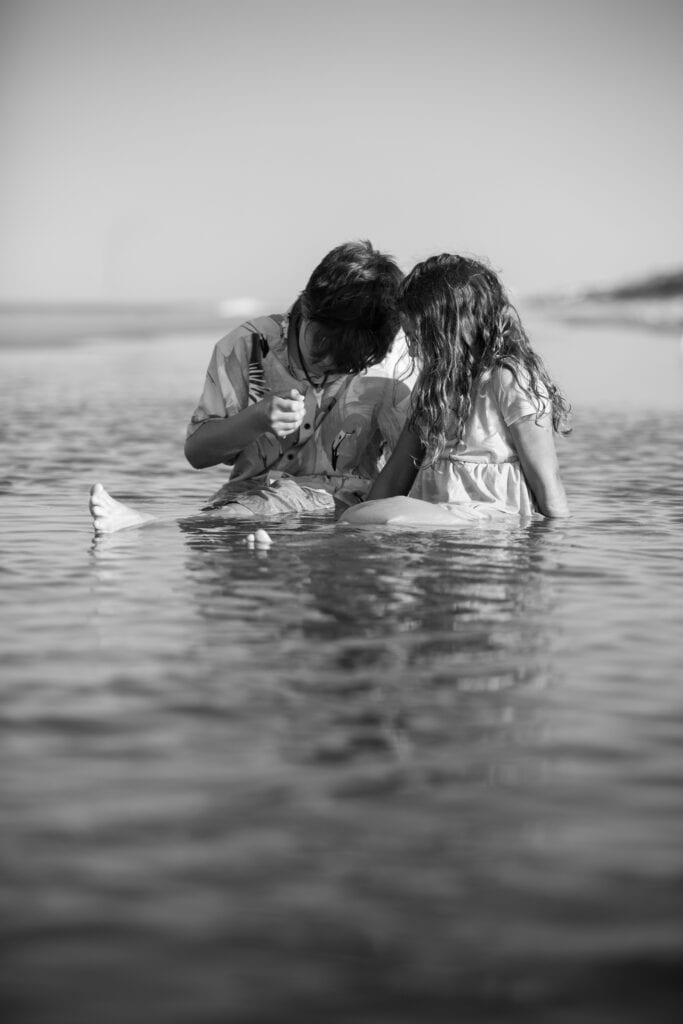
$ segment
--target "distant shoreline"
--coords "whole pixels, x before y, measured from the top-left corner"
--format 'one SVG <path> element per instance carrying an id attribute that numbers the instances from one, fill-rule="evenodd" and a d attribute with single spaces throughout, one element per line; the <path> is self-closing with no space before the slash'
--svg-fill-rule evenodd
<path id="1" fill-rule="evenodd" d="M 244 317 L 224 315 L 214 307 L 203 306 L 135 305 L 97 304 L 93 303 L 37 304 L 0 304 L 0 347 L 5 348 L 28 346 L 78 344 L 101 340 L 162 337 L 169 334 L 212 333 L 216 335 L 216 340 L 242 321 Z"/>
<path id="2" fill-rule="evenodd" d="M 683 298 L 668 300 L 619 300 L 577 298 L 557 300 L 549 299 L 528 301 L 525 305 L 530 312 L 537 313 L 565 323 L 589 325 L 620 326 L 643 329 L 661 333 L 677 333 L 683 331 Z"/>
<path id="3" fill-rule="evenodd" d="M 206 304 L 26 303 L 0 303 L 0 349 L 29 346 L 78 345 L 107 340 L 155 339 L 174 334 L 205 334 L 218 339 L 249 317 L 222 312 L 216 304 Z M 662 334 L 681 334 L 683 330 L 683 295 L 650 297 L 616 298 L 613 293 L 584 293 L 576 295 L 521 296 L 519 304 L 525 315 L 538 316 L 579 327 L 583 325 L 640 329 Z"/>

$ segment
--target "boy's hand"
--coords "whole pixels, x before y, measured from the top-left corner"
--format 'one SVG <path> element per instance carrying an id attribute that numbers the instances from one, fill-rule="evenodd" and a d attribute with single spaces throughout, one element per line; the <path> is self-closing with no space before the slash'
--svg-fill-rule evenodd
<path id="1" fill-rule="evenodd" d="M 305 405 L 304 396 L 293 388 L 287 396 L 274 395 L 264 400 L 267 423 L 267 429 L 279 437 L 283 438 L 296 431 L 301 425 L 305 416 Z"/>

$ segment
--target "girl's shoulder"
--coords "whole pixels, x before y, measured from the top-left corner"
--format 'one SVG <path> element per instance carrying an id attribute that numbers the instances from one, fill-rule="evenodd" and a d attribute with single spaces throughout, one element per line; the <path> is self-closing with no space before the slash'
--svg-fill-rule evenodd
<path id="1" fill-rule="evenodd" d="M 529 376 L 526 370 L 511 362 L 507 362 L 483 369 L 476 379 L 475 386 L 478 391 L 484 390 L 493 393 L 497 400 L 502 395 L 519 392 L 526 393 L 529 388 Z"/>
<path id="2" fill-rule="evenodd" d="M 529 376 L 528 372 L 524 366 L 515 360 L 509 358 L 492 368 L 491 373 L 492 380 L 499 386 L 506 389 L 514 388 L 523 390 L 529 387 Z"/>
<path id="3" fill-rule="evenodd" d="M 508 426 L 529 415 L 540 416 L 548 409 L 549 395 L 543 383 L 539 381 L 533 384 L 528 369 L 515 361 L 507 360 L 491 370 L 490 380 L 494 395 L 504 420 Z"/>

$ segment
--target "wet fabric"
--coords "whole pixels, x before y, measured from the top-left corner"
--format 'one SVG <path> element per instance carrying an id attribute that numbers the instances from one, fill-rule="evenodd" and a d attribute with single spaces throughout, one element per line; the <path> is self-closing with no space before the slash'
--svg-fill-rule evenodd
<path id="1" fill-rule="evenodd" d="M 510 514 L 532 515 L 537 511 L 535 501 L 522 471 L 509 427 L 520 420 L 532 416 L 546 423 L 551 415 L 548 397 L 538 400 L 526 390 L 528 379 L 523 373 L 514 374 L 508 368 L 497 368 L 481 376 L 475 384 L 470 415 L 461 441 L 448 443 L 444 452 L 434 465 L 421 467 L 409 496 L 435 503 L 471 506 L 469 510 L 487 515 L 494 510 Z M 459 515 L 463 508 L 455 508 L 454 512 Z"/>
<path id="2" fill-rule="evenodd" d="M 335 508 L 335 499 L 333 493 L 320 487 L 315 487 L 276 471 L 275 472 L 247 480 L 227 484 L 216 493 L 203 511 L 219 510 L 231 518 L 264 517 L 272 517 L 293 513 L 318 513 L 333 512 Z"/>

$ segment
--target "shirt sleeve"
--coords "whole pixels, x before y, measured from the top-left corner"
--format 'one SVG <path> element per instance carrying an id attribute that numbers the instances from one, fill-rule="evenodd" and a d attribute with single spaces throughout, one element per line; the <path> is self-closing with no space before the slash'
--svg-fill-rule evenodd
<path id="1" fill-rule="evenodd" d="M 387 380 L 383 391 L 382 398 L 377 407 L 377 423 L 384 441 L 392 451 L 402 431 L 409 411 L 411 399 L 411 391 L 407 384 L 400 380 Z"/>
<path id="2" fill-rule="evenodd" d="M 187 437 L 191 436 L 202 423 L 212 418 L 226 418 L 246 408 L 249 402 L 249 369 L 252 341 L 252 330 L 246 325 L 241 325 L 217 343 L 213 351 L 207 371 L 203 390 L 197 406 L 192 415 L 187 430 Z"/>
<path id="3" fill-rule="evenodd" d="M 528 416 L 543 417 L 550 414 L 550 399 L 546 389 L 541 382 L 538 386 L 540 397 L 530 390 L 528 373 L 523 369 L 517 369 L 515 374 L 510 368 L 503 366 L 494 371 L 495 394 L 502 417 L 507 426 L 511 425 Z"/>

